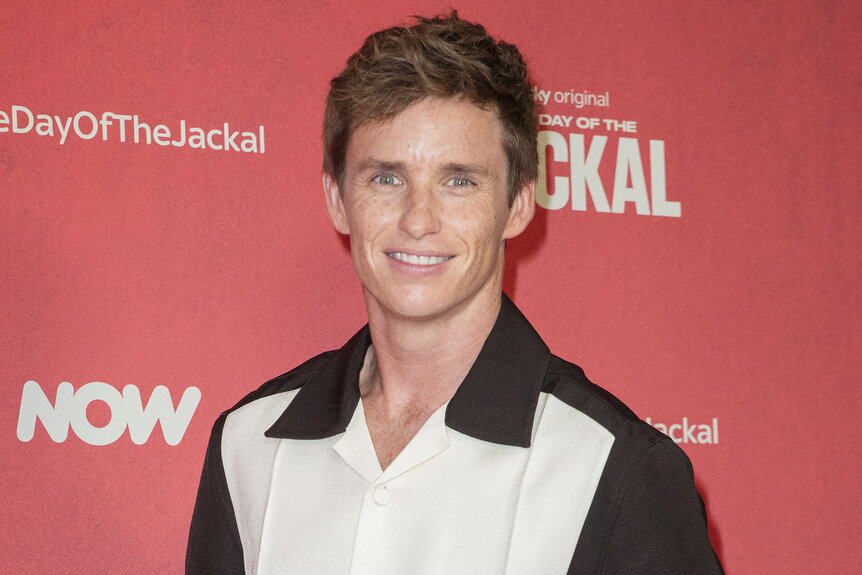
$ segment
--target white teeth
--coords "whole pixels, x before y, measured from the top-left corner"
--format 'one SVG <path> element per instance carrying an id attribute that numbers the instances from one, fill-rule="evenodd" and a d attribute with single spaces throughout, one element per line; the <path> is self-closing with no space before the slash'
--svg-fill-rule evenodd
<path id="1" fill-rule="evenodd" d="M 390 257 L 402 262 L 414 265 L 436 265 L 448 260 L 451 257 L 416 255 L 403 253 L 401 252 L 394 252 L 386 254 Z"/>

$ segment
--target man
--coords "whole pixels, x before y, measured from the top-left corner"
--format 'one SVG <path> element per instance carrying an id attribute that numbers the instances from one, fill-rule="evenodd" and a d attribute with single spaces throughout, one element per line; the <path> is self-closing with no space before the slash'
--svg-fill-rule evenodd
<path id="1" fill-rule="evenodd" d="M 327 210 L 338 232 L 349 235 L 354 266 L 362 286 L 369 322 L 342 349 L 322 354 L 262 386 L 216 420 L 207 454 L 189 538 L 186 573 L 405 574 L 721 573 L 721 568 L 709 542 L 703 509 L 687 458 L 670 440 L 641 421 L 614 397 L 589 382 L 579 368 L 552 355 L 535 331 L 501 291 L 506 241 L 523 231 L 533 216 L 537 168 L 535 112 L 524 63 L 516 47 L 497 41 L 453 12 L 449 17 L 422 19 L 413 27 L 388 29 L 370 36 L 331 85 L 324 122 L 324 188 Z"/>

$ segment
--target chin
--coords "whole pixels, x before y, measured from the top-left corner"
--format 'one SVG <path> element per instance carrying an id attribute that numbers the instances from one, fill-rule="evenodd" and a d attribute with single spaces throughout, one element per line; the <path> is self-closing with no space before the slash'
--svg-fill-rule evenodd
<path id="1" fill-rule="evenodd" d="M 436 317 L 452 306 L 450 302 L 441 301 L 437 298 L 425 296 L 420 298 L 411 297 L 399 300 L 393 302 L 392 310 L 399 315 L 408 318 L 416 319 Z"/>
<path id="2" fill-rule="evenodd" d="M 413 288 L 408 290 L 397 290 L 377 296 L 372 295 L 382 309 L 397 316 L 413 319 L 432 318 L 438 316 L 458 305 L 451 297 L 446 297 L 435 290 Z"/>

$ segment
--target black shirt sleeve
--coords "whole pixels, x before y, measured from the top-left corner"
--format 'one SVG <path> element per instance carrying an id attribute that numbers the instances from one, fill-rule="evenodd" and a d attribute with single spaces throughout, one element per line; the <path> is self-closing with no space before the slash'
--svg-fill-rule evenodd
<path id="1" fill-rule="evenodd" d="M 704 505 L 695 487 L 692 466 L 684 452 L 668 439 L 653 444 L 630 471 L 624 487 L 618 512 L 614 520 L 602 563 L 601 573 L 609 575 L 644 575 L 723 574 L 723 570 L 710 542 Z"/>
<path id="2" fill-rule="evenodd" d="M 221 453 L 221 440 L 226 414 L 222 414 L 214 424 L 207 451 L 193 513 L 187 547 L 185 569 L 186 575 L 242 575 L 244 571 L 243 552 L 235 515 L 229 493 Z"/>

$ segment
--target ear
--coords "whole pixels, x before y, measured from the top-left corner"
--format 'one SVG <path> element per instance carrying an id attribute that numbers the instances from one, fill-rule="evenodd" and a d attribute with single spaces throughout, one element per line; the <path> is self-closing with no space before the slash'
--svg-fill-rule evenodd
<path id="1" fill-rule="evenodd" d="M 327 210 L 335 228 L 338 232 L 345 235 L 349 235 L 349 228 L 343 202 L 341 191 L 337 184 L 329 174 L 323 174 L 323 186 Z"/>
<path id="2" fill-rule="evenodd" d="M 534 216 L 535 212 L 535 181 L 531 181 L 526 184 L 518 191 L 510 208 L 508 219 L 503 238 L 508 239 L 514 238 L 524 231 Z"/>

